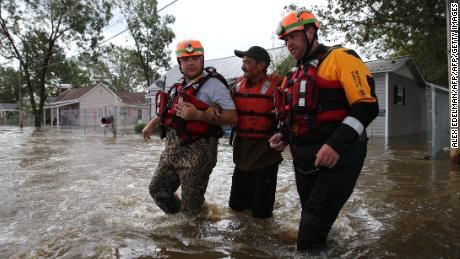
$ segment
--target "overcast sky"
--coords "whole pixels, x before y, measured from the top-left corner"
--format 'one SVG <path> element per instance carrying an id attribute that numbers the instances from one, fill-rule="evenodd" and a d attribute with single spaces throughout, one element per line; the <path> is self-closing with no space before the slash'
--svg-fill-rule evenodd
<path id="1" fill-rule="evenodd" d="M 267 48 L 277 47 L 283 45 L 283 42 L 276 37 L 275 32 L 278 24 L 282 17 L 283 7 L 292 3 L 309 8 L 316 4 L 323 3 L 325 4 L 325 0 L 290 1 L 262 0 L 179 0 L 160 12 L 160 15 L 170 14 L 175 16 L 176 20 L 172 27 L 176 35 L 175 39 L 169 47 L 174 66 L 175 62 L 174 52 L 176 44 L 180 41 L 186 39 L 195 39 L 200 40 L 204 47 L 206 60 L 211 59 L 226 57 L 234 55 L 234 49 L 247 50 L 250 46 L 257 45 Z M 125 45 L 129 44 L 129 33 L 125 33 L 111 40 L 114 44 L 121 45 Z M 119 23 L 109 28 L 105 32 L 107 38 L 126 28 L 123 24 Z M 158 9 L 162 8 L 174 0 L 158 0 Z"/>

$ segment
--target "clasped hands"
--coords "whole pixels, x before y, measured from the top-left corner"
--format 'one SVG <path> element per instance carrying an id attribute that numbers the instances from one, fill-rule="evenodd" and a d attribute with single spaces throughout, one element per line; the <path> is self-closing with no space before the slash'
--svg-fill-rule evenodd
<path id="1" fill-rule="evenodd" d="M 340 156 L 332 147 L 327 144 L 323 144 L 316 155 L 315 166 L 318 167 L 322 166 L 323 167 L 329 168 L 333 168 L 337 163 L 340 157 Z M 283 135 L 280 133 L 275 133 L 268 141 L 271 147 L 276 150 L 282 152 L 285 148 L 288 145 L 282 139 Z"/>

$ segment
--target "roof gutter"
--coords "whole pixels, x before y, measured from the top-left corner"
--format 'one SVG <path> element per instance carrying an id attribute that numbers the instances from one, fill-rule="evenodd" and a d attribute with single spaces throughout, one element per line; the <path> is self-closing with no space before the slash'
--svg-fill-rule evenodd
<path id="1" fill-rule="evenodd" d="M 63 101 L 59 102 L 51 103 L 45 106 L 44 108 L 55 108 L 64 106 L 72 104 L 80 103 L 80 101 L 78 100 L 74 100 L 70 101 Z"/>

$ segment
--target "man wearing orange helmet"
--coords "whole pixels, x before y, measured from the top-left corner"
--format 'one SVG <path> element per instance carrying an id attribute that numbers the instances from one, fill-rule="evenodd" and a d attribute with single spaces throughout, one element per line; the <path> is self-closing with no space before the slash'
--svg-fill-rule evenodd
<path id="1" fill-rule="evenodd" d="M 298 235 L 297 248 L 300 251 L 325 247 L 328 234 L 341 209 L 352 193 L 365 159 L 367 147 L 366 128 L 378 114 L 379 109 L 372 76 L 364 63 L 354 51 L 339 46 L 329 47 L 318 43 L 319 22 L 311 12 L 304 10 L 288 13 L 280 23 L 277 33 L 280 39 L 284 40 L 291 55 L 297 60 L 297 64 L 285 78 L 281 87 L 274 94 L 276 112 L 279 123 L 279 131 L 269 139 L 270 145 L 277 150 L 282 150 L 289 144 L 293 159 L 297 190 L 300 197 L 302 209 Z"/>
<path id="2" fill-rule="evenodd" d="M 223 135 L 220 125 L 236 123 L 237 118 L 236 111 L 224 78 L 212 68 L 204 68 L 204 51 L 200 42 L 196 40 L 186 40 L 178 43 L 176 50 L 176 55 L 183 77 L 171 87 L 169 93 L 159 92 L 156 99 L 160 100 L 158 116 L 152 119 L 143 130 L 144 140 L 148 140 L 153 129 L 160 124 L 162 132 L 161 137 L 166 137 L 165 149 L 162 153 L 157 167 L 149 187 L 150 193 L 157 205 L 166 213 L 176 213 L 180 211 L 187 213 L 197 213 L 204 204 L 204 196 L 210 175 L 216 164 L 218 139 Z M 174 194 L 181 185 L 181 200 Z"/>
<path id="3" fill-rule="evenodd" d="M 234 128 L 235 135 L 233 154 L 233 160 L 235 164 L 229 202 L 229 207 L 236 211 L 251 210 L 253 216 L 259 218 L 270 218 L 272 214 L 275 197 L 278 167 L 282 159 L 280 152 L 270 148 L 268 138 L 272 136 L 276 129 L 276 122 L 273 101 L 273 91 L 282 82 L 282 77 L 275 74 L 267 74 L 267 70 L 270 64 L 270 56 L 266 50 L 258 46 L 254 46 L 245 51 L 235 50 L 235 55 L 243 59 L 242 69 L 245 73 L 238 80 L 236 85 L 232 90 L 232 95 L 235 102 L 238 114 L 238 121 Z"/>

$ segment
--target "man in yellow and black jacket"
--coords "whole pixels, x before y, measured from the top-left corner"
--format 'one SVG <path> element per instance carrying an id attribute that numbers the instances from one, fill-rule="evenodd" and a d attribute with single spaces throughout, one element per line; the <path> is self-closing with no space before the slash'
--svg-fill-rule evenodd
<path id="1" fill-rule="evenodd" d="M 269 140 L 271 147 L 281 151 L 289 144 L 293 158 L 297 189 L 300 197 L 302 210 L 297 243 L 297 250 L 302 251 L 323 248 L 326 244 L 328 234 L 341 209 L 352 193 L 366 157 L 367 145 L 366 127 L 374 120 L 379 110 L 374 81 L 367 67 L 354 51 L 338 46 L 330 47 L 319 44 L 317 33 L 320 24 L 310 11 L 300 10 L 286 15 L 280 23 L 277 32 L 280 39 L 284 40 L 292 57 L 297 60 L 297 64 L 285 78 L 279 90 L 274 93 L 276 112 L 279 123 L 279 132 L 273 135 Z"/>

